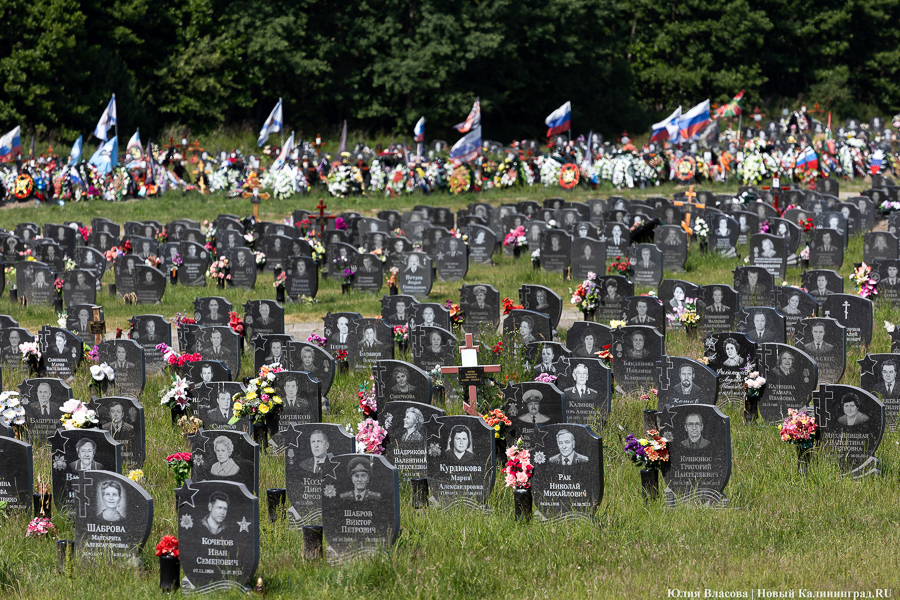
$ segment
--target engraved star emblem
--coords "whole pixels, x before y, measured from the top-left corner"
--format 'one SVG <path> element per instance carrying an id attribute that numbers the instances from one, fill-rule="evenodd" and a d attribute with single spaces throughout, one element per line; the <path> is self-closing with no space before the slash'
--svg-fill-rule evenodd
<path id="1" fill-rule="evenodd" d="M 241 521 L 238 521 L 237 524 L 240 528 L 239 533 L 242 532 L 249 532 L 249 528 L 252 523 L 252 522 L 246 520 L 246 517 L 244 516 Z"/>
<path id="2" fill-rule="evenodd" d="M 438 252 L 437 255 L 437 260 L 443 260 L 445 255 L 443 252 Z"/>

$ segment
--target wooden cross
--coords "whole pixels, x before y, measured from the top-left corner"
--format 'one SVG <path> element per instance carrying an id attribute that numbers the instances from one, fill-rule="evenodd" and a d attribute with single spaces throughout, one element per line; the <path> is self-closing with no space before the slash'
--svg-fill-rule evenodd
<path id="1" fill-rule="evenodd" d="M 705 209 L 706 208 L 705 204 L 697 203 L 694 201 L 697 196 L 697 193 L 693 191 L 693 184 L 685 194 L 687 201 L 675 201 L 674 204 L 677 207 L 685 206 L 694 207 L 701 209 Z M 694 234 L 690 226 L 691 212 L 687 212 L 685 215 L 685 220 L 681 223 L 682 227 L 687 234 Z"/>
<path id="2" fill-rule="evenodd" d="M 253 214 L 254 218 L 257 222 L 259 221 L 258 208 L 262 200 L 269 199 L 270 195 L 267 193 L 259 193 L 260 184 L 259 179 L 254 171 L 252 172 L 245 185 L 249 190 L 242 193 L 243 198 L 250 198 L 253 206 Z"/>
<path id="3" fill-rule="evenodd" d="M 315 208 L 319 210 L 319 215 L 317 219 L 317 223 L 319 227 L 319 237 L 324 239 L 324 231 L 326 228 L 328 218 L 334 220 L 337 218 L 333 215 L 326 215 L 324 212 L 327 207 L 324 203 L 323 199 L 320 198 L 319 202 Z"/>
<path id="4" fill-rule="evenodd" d="M 93 309 L 93 320 L 89 324 L 89 332 L 94 335 L 95 345 L 99 346 L 103 339 L 103 336 L 106 331 L 106 326 L 105 321 L 101 319 L 100 312 L 100 307 L 95 306 Z"/>
<path id="5" fill-rule="evenodd" d="M 478 365 L 477 353 L 480 346 L 473 345 L 473 336 L 470 332 L 465 334 L 465 345 L 459 347 L 461 359 L 461 366 L 441 367 L 442 374 L 458 374 L 460 385 L 468 385 L 468 403 L 464 399 L 463 406 L 465 413 L 478 416 L 477 401 L 477 387 L 483 384 L 484 372 L 495 373 L 500 372 L 501 365 Z"/>

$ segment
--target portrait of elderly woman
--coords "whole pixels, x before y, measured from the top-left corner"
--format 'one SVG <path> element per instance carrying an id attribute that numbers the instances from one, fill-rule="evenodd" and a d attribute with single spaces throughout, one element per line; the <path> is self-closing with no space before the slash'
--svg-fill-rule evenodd
<path id="1" fill-rule="evenodd" d="M 106 480 L 99 485 L 97 503 L 97 516 L 101 521 L 109 523 L 119 522 L 125 518 L 126 507 L 124 490 L 122 486 L 118 481 L 112 480 Z"/>
<path id="2" fill-rule="evenodd" d="M 446 448 L 443 454 L 444 458 L 447 462 L 459 464 L 472 462 L 475 458 L 473 449 L 472 436 L 469 428 L 463 425 L 455 425 L 451 430 L 447 440 Z"/>
<path id="3" fill-rule="evenodd" d="M 399 441 L 404 443 L 415 442 L 421 442 L 425 439 L 422 430 L 424 423 L 424 416 L 418 408 L 414 407 L 407 407 L 402 423 L 391 429 L 392 422 L 394 419 L 394 414 L 387 414 L 385 426 L 392 431 L 392 435 Z"/>
<path id="4" fill-rule="evenodd" d="M 211 452 L 207 441 L 205 457 L 195 450 L 192 468 L 192 477 L 198 480 L 222 480 L 233 481 L 245 484 L 251 492 L 255 492 L 256 482 L 253 477 L 254 471 L 250 462 L 240 458 L 234 454 L 235 449 L 234 444 L 228 435 L 220 435 L 213 440 Z M 198 470 L 202 473 L 201 478 L 195 475 Z"/>

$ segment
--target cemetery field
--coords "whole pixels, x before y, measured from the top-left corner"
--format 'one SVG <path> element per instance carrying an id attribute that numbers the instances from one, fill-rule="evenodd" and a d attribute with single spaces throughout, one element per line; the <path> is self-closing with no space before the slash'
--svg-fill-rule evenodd
<path id="1" fill-rule="evenodd" d="M 401 483 L 401 534 L 389 555 L 338 566 L 303 561 L 300 535 L 284 522 L 269 523 L 264 489 L 285 487 L 284 458 L 260 455 L 261 556 L 257 572 L 273 598 L 611 598 L 718 597 L 734 597 L 763 598 L 757 591 L 787 592 L 857 590 L 874 594 L 879 587 L 900 591 L 893 549 L 900 545 L 900 435 L 886 431 L 877 453 L 882 475 L 857 481 L 845 479 L 827 455 L 815 455 L 808 475 L 798 473 L 796 449 L 780 440 L 777 427 L 743 423 L 743 406 L 722 407 L 731 420 L 732 472 L 725 493 L 728 509 L 666 509 L 663 501 L 643 502 L 638 469 L 621 451 L 627 434 L 641 431 L 641 410 L 651 407 L 636 394 L 614 395 L 609 420 L 594 430 L 603 437 L 604 494 L 594 523 L 521 524 L 514 520 L 513 495 L 499 476 L 485 514 L 468 509 L 413 511 L 409 485 Z M 175 481 L 164 460 L 168 454 L 190 450 L 190 443 L 172 426 L 168 408 L 159 405 L 159 393 L 169 382 L 168 376 L 149 376 L 142 397 L 147 427 L 143 486 L 154 499 L 154 523 L 140 566 L 74 563 L 67 573 L 57 573 L 55 543 L 24 537 L 30 515 L 12 513 L 0 519 L 0 598 L 159 598 L 159 570 L 153 547 L 163 535 L 178 533 L 173 490 Z M 115 204 L 96 202 L 55 207 L 14 206 L 0 211 L 0 227 L 11 228 L 20 221 L 50 222 L 83 221 L 99 215 L 120 223 L 129 220 L 213 219 L 220 213 L 246 214 L 251 208 L 247 200 L 170 194 L 162 198 Z M 249 299 L 274 298 L 271 273 L 260 274 L 255 290 L 174 287 L 167 289 L 161 306 L 128 306 L 105 292 L 97 298 L 104 308 L 108 331 L 126 330 L 132 314 L 191 312 L 195 296 L 222 295 L 238 309 Z M 535 282 L 557 290 L 568 307 L 569 290 L 581 283 L 533 269 L 527 255 L 517 259 L 496 253 L 494 267 L 471 265 L 465 283 L 489 283 L 517 303 L 519 285 Z M 371 317 L 380 314 L 380 297 L 356 292 L 342 296 L 338 281 L 322 280 L 315 304 L 286 304 L 287 323 L 317 321 L 327 312 L 354 310 Z M 503 202 L 546 197 L 534 190 L 511 196 L 493 192 L 476 196 L 414 196 L 401 198 L 325 199 L 331 213 L 352 209 L 366 213 L 424 203 L 458 208 L 474 201 Z M 369 373 L 339 374 L 328 396 L 332 407 L 322 420 L 355 427 L 362 417 L 357 408 L 357 392 Z M 703 254 L 692 244 L 684 273 L 664 274 L 699 284 L 732 283 L 732 269 L 744 261 Z M 508 354 L 494 356 L 490 348 L 501 339 L 499 334 L 480 337 L 482 365 L 498 362 L 504 367 L 498 378 L 529 379 L 529 368 Z M 57 319 L 53 309 L 13 306 L 5 294 L 0 300 L 0 313 L 12 315 L 31 332 Z M 877 305 L 871 352 L 890 352 L 890 339 L 881 324 L 900 320 L 900 310 Z M 260 218 L 278 221 L 297 208 L 312 210 L 319 197 L 264 202 Z M 704 345 L 677 330 L 666 335 L 666 354 L 700 359 Z M 859 385 L 858 360 L 865 356 L 865 347 L 848 347 L 846 372 L 839 383 Z M 34 449 L 35 480 L 51 481 L 50 450 L 47 446 Z M 840 273 L 846 278 L 862 258 L 862 239 L 851 238 Z M 436 282 L 430 301 L 458 300 L 460 283 Z M 90 375 L 82 368 L 72 386 L 74 398 L 88 399 Z M 72 520 L 53 514 L 60 539 L 74 539 Z M 4 389 L 13 389 L 28 374 L 22 369 L 3 372 Z M 242 358 L 241 376 L 253 375 L 253 354 L 248 344 Z M 460 401 L 446 401 L 447 414 L 463 414 Z M 800 269 L 789 267 L 786 280 L 800 286 Z M 592 194 L 577 192 L 572 200 L 609 195 L 609 189 Z M 665 186 L 640 193 L 670 195 L 675 187 Z M 114 281 L 108 269 L 103 284 Z"/>

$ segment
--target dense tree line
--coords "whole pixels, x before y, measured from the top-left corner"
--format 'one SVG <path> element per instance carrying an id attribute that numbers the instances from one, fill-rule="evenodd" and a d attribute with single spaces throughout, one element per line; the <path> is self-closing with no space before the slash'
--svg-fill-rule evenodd
<path id="1" fill-rule="evenodd" d="M 353 129 L 408 133 L 419 116 L 426 115 L 428 138 L 456 139 L 451 125 L 464 119 L 476 95 L 482 99 L 485 137 L 495 139 L 543 135 L 542 118 L 565 101 L 572 100 L 575 129 L 617 135 L 624 128 L 641 130 L 679 104 L 689 106 L 707 97 L 720 103 L 746 88 L 747 105 L 762 104 L 770 109 L 817 101 L 840 116 L 892 115 L 900 102 L 900 0 L 679 0 L 479 0 L 460 2 L 441 0 L 304 0 L 283 3 L 255 0 L 0 0 L 0 86 L 0 129 L 20 125 L 67 136 L 91 131 L 110 94 L 116 92 L 122 134 L 138 126 L 151 135 L 167 124 L 184 124 L 195 134 L 246 122 L 258 127 L 278 97 L 283 97 L 287 125 L 310 136 L 320 130 L 331 133 L 344 118 Z"/>

